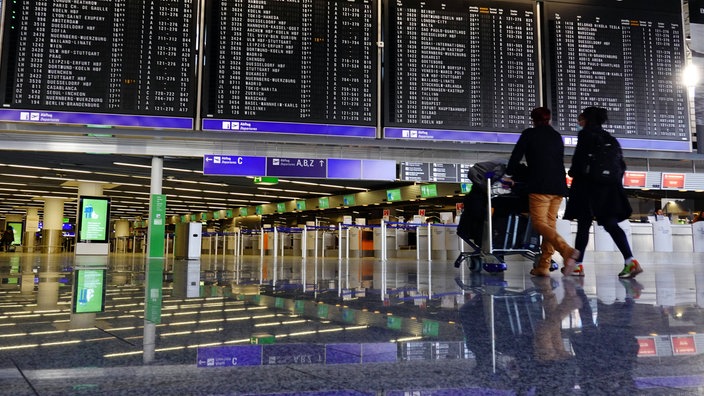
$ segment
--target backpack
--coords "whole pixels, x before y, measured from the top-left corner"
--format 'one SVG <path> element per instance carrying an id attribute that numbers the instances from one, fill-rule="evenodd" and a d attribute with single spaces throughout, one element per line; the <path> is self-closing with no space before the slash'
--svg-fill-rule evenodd
<path id="1" fill-rule="evenodd" d="M 586 173 L 592 181 L 603 184 L 614 184 L 622 182 L 625 169 L 625 163 L 623 159 L 623 154 L 620 145 L 616 139 L 607 132 L 603 131 L 596 136 L 594 150 L 589 156 L 589 160 Z"/>

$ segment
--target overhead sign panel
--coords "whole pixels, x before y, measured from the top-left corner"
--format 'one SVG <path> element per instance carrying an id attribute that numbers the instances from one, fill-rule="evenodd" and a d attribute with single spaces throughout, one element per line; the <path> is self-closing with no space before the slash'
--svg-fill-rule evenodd
<path id="1" fill-rule="evenodd" d="M 332 179 L 375 180 L 396 180 L 396 163 L 392 160 L 327 159 L 278 157 L 259 157 L 228 155 L 211 155 L 204 155 L 203 166 L 203 174 L 209 175 L 245 176 L 264 177 L 286 177 Z"/>
<path id="2" fill-rule="evenodd" d="M 325 178 L 327 173 L 327 159 L 295 158 L 267 157 L 267 176 L 290 177 L 317 178 Z"/>
<path id="3" fill-rule="evenodd" d="M 203 170 L 204 175 L 220 175 L 243 176 L 266 176 L 266 157 L 240 156 L 214 155 L 204 155 Z"/>

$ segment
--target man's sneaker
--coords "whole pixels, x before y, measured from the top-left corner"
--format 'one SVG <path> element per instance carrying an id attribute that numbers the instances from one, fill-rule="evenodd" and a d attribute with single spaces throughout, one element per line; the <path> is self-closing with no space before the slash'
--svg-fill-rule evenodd
<path id="1" fill-rule="evenodd" d="M 582 264 L 581 263 L 577 263 L 574 269 L 570 275 L 575 276 L 581 277 L 585 276 L 584 272 L 584 268 Z M 565 267 L 562 267 L 561 270 L 562 273 L 565 274 Z"/>
<path id="2" fill-rule="evenodd" d="M 644 271 L 643 270 L 636 259 L 632 259 L 629 263 L 625 264 L 623 269 L 618 275 L 619 278 L 632 278 Z"/>

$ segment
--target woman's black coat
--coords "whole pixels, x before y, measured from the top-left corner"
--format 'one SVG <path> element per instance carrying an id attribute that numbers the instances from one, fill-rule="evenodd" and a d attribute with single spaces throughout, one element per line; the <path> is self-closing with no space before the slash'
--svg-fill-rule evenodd
<path id="1" fill-rule="evenodd" d="M 609 134 L 600 127 L 586 127 L 578 134 L 578 142 L 572 160 L 572 164 L 568 173 L 573 179 L 570 189 L 564 218 L 570 220 L 577 220 L 581 218 L 595 218 L 600 225 L 608 219 L 615 219 L 619 222 L 629 218 L 633 213 L 622 183 L 606 184 L 592 182 L 586 174 L 590 155 L 596 148 L 596 140 L 599 134 Z M 623 170 L 627 164 L 623 163 Z"/>

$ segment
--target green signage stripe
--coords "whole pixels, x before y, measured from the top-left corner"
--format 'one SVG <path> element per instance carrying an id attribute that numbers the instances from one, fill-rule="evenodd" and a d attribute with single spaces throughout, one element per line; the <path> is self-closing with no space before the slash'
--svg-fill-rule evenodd
<path id="1" fill-rule="evenodd" d="M 163 258 L 164 256 L 165 233 L 166 211 L 166 195 L 160 194 L 152 194 L 150 202 L 150 211 L 148 233 L 148 243 L 149 241 L 148 257 L 153 258 Z"/>

